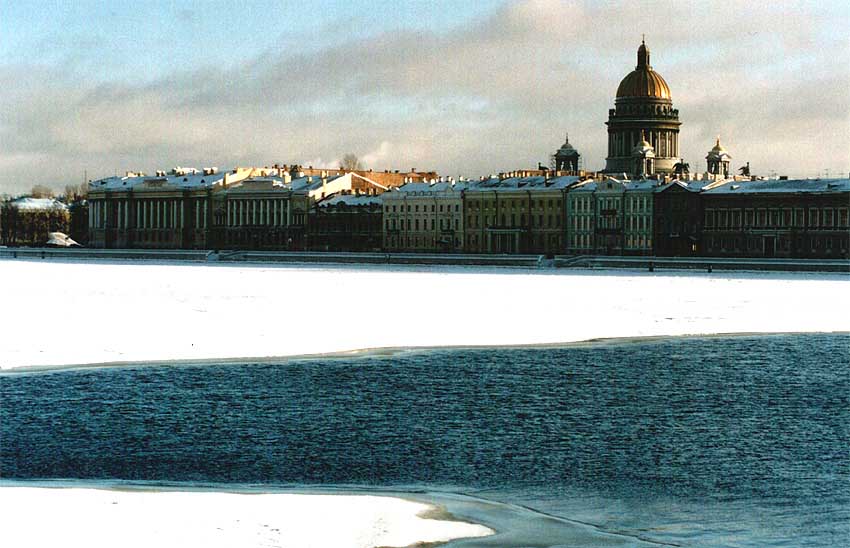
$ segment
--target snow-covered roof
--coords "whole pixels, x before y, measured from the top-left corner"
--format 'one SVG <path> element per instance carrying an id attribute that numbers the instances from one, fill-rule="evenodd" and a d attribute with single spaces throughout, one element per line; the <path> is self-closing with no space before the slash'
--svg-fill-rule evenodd
<path id="1" fill-rule="evenodd" d="M 131 173 L 125 176 L 113 176 L 91 182 L 89 186 L 91 190 L 126 190 L 144 187 L 154 187 L 167 186 L 185 189 L 199 189 L 212 187 L 221 184 L 228 172 L 218 172 L 212 173 L 208 169 L 207 173 L 194 168 L 175 168 L 170 173 L 160 172 L 156 175 L 152 176 Z"/>
<path id="2" fill-rule="evenodd" d="M 460 181 L 456 182 L 448 181 L 433 182 L 435 183 L 419 182 L 409 182 L 393 189 L 393 192 L 398 192 L 410 194 L 421 194 L 441 192 L 448 192 L 465 190 L 468 186 L 467 182 Z"/>
<path id="3" fill-rule="evenodd" d="M 301 176 L 303 177 L 293 178 L 290 184 L 293 190 L 301 192 L 309 192 L 309 191 L 321 189 L 323 185 L 323 178 L 319 176 Z M 324 178 L 324 185 L 331 182 L 347 175 L 332 175 Z"/>
<path id="4" fill-rule="evenodd" d="M 12 201 L 11 206 L 19 210 L 35 211 L 40 210 L 67 210 L 69 206 L 52 198 L 40 198 L 24 197 Z"/>
<path id="5" fill-rule="evenodd" d="M 638 180 L 629 180 L 623 181 L 626 191 L 635 191 L 652 192 L 662 184 L 661 181 L 649 179 L 640 179 Z"/>
<path id="6" fill-rule="evenodd" d="M 472 183 L 469 188 L 470 191 L 487 191 L 494 190 L 498 191 L 502 190 L 506 191 L 515 190 L 555 190 L 568 188 L 578 182 L 580 178 L 576 176 L 563 176 L 552 178 L 547 178 L 543 176 L 530 176 L 526 177 L 511 177 L 503 179 L 491 178 Z"/>
<path id="7" fill-rule="evenodd" d="M 227 193 L 237 193 L 262 190 L 275 191 L 287 190 L 291 189 L 291 185 L 283 178 L 275 176 L 258 176 L 247 178 L 232 186 L 228 186 Z"/>
<path id="8" fill-rule="evenodd" d="M 802 179 L 784 180 L 772 179 L 770 180 L 740 181 L 728 181 L 721 185 L 704 190 L 703 193 L 708 195 L 725 194 L 789 193 L 804 193 L 808 192 L 821 193 L 845 193 L 850 192 L 850 179 Z"/>
<path id="9" fill-rule="evenodd" d="M 596 191 L 598 187 L 597 181 L 593 180 L 588 180 L 579 183 L 575 185 L 570 189 L 570 193 L 591 193 Z"/>
<path id="10" fill-rule="evenodd" d="M 359 195 L 355 194 L 336 194 L 318 202 L 318 207 L 325 207 L 343 204 L 350 206 L 357 206 L 380 205 L 382 200 L 380 195 L 371 195 L 363 194 Z"/>

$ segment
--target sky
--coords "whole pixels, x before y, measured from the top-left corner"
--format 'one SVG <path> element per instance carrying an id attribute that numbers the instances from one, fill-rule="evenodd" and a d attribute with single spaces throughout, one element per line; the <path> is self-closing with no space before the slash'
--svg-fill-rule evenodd
<path id="1" fill-rule="evenodd" d="M 154 171 L 179 166 L 226 168 L 279 163 L 335 167 L 346 153 L 355 153 L 369 169 L 435 170 L 444 175 L 472 177 L 545 164 L 568 133 L 587 170 L 603 169 L 607 144 L 606 121 L 619 81 L 635 67 L 637 47 L 645 33 L 653 67 L 668 81 L 681 122 L 680 151 L 693 170 L 705 171 L 705 156 L 719 134 L 736 167 L 748 162 L 757 175 L 848 176 L 850 165 L 850 11 L 847 1 L 785 2 L 723 0 L 697 3 L 678 1 L 607 2 L 557 0 L 499 1 L 243 1 L 0 1 L 0 193 L 19 194 L 39 183 L 57 188 L 130 170 Z"/>

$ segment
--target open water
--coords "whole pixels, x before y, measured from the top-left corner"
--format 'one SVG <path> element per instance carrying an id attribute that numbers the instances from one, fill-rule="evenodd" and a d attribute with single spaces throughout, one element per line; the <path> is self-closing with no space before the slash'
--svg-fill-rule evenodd
<path id="1" fill-rule="evenodd" d="M 4 480 L 71 479 L 266 485 L 270 487 L 351 486 L 464 493 L 594 525 L 602 530 L 660 543 L 685 546 L 850 546 L 850 337 L 843 334 L 674 339 L 538 349 L 463 349 L 405 352 L 389 356 L 295 360 L 257 364 L 138 366 L 0 375 L 0 475 Z"/>

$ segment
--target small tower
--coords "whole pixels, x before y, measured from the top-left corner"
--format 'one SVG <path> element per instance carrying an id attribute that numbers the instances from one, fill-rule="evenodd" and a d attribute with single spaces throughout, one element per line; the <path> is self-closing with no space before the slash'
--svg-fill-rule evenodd
<path id="1" fill-rule="evenodd" d="M 655 151 L 651 144 L 646 140 L 644 131 L 641 131 L 641 141 L 633 148 L 631 153 L 634 163 L 634 175 L 637 177 L 646 177 L 655 173 Z"/>
<path id="2" fill-rule="evenodd" d="M 720 143 L 720 139 L 718 135 L 715 146 L 711 149 L 706 157 L 707 163 L 707 169 L 708 173 L 726 178 L 730 177 L 729 176 L 730 163 L 731 157 L 725 149 Z"/>
<path id="3" fill-rule="evenodd" d="M 566 136 L 565 142 L 556 152 L 554 156 L 555 170 L 558 171 L 563 171 L 578 172 L 579 168 L 579 161 L 580 155 L 576 149 L 569 143 L 568 133 Z"/>

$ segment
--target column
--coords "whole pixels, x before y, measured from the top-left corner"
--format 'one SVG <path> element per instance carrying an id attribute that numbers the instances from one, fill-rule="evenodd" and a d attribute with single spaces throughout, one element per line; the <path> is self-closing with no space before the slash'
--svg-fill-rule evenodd
<path id="1" fill-rule="evenodd" d="M 207 201 L 205 198 L 203 201 L 202 199 L 203 215 L 203 225 L 205 229 L 207 226 L 207 216 L 208 214 Z"/>

